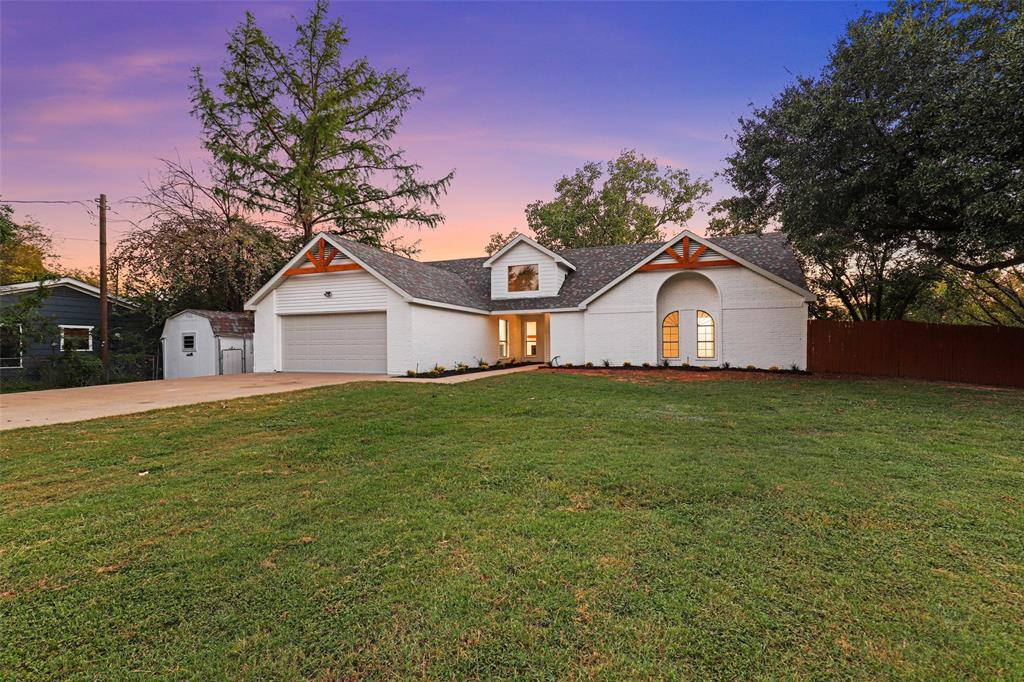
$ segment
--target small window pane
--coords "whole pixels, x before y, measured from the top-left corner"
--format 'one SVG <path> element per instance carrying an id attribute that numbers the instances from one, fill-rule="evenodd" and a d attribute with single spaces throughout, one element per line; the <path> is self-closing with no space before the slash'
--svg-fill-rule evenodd
<path id="1" fill-rule="evenodd" d="M 539 290 L 539 284 L 538 265 L 533 264 L 529 265 L 521 265 L 509 266 L 508 271 L 508 290 L 512 292 L 535 291 Z"/>
<path id="2" fill-rule="evenodd" d="M 698 358 L 711 358 L 715 357 L 715 349 L 714 320 L 709 314 L 703 311 L 697 311 L 697 354 Z"/>
<path id="3" fill-rule="evenodd" d="M 92 345 L 91 332 L 91 328 L 79 327 L 69 327 L 61 326 L 61 333 L 62 349 L 72 351 L 86 351 L 91 350 Z"/>
<path id="4" fill-rule="evenodd" d="M 195 349 L 195 334 L 184 334 L 182 338 L 182 348 L 184 352 L 193 352 Z"/>
<path id="5" fill-rule="evenodd" d="M 537 355 L 537 350 L 538 346 L 537 339 L 537 323 L 534 321 L 527 321 L 525 324 L 525 341 L 526 345 L 525 352 L 525 356 L 533 356 Z"/>
<path id="6" fill-rule="evenodd" d="M 0 367 L 7 368 L 20 368 L 22 364 L 21 329 L 21 325 L 13 326 L 4 326 L 0 325 Z"/>
<path id="7" fill-rule="evenodd" d="M 508 336 L 509 324 L 507 319 L 498 319 L 498 326 L 499 357 L 509 357 L 509 340 Z"/>
<path id="8" fill-rule="evenodd" d="M 667 358 L 679 358 L 679 315 L 677 311 L 667 314 L 663 320 L 662 327 L 662 357 Z"/>

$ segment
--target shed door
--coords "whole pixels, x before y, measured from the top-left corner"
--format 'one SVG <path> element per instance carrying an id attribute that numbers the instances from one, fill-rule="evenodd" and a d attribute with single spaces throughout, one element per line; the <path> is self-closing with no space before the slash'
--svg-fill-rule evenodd
<path id="1" fill-rule="evenodd" d="M 363 313 L 281 316 L 283 371 L 316 372 L 386 373 L 387 368 L 386 313 L 382 312 Z"/>

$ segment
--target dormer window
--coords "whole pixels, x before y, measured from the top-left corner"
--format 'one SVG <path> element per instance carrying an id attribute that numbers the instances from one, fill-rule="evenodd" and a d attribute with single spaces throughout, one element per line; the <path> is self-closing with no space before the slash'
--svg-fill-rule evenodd
<path id="1" fill-rule="evenodd" d="M 539 268 L 538 264 L 529 264 L 525 265 L 516 265 L 508 266 L 508 292 L 527 292 L 538 291 L 539 287 Z"/>

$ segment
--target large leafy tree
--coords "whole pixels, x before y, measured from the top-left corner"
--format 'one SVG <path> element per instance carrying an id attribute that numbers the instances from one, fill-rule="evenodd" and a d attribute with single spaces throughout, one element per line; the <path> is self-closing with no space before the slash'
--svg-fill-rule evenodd
<path id="1" fill-rule="evenodd" d="M 204 143 L 220 165 L 229 170 L 229 182 L 240 189 L 239 197 L 248 208 L 276 213 L 301 229 L 307 241 L 318 227 L 326 225 L 347 236 L 377 246 L 395 246 L 385 236 L 391 228 L 401 224 L 432 228 L 444 220 L 437 210 L 439 199 L 451 182 L 452 173 L 436 180 L 422 180 L 420 166 L 405 159 L 404 151 L 391 144 L 401 120 L 412 103 L 423 95 L 423 89 L 411 85 L 405 72 L 375 70 L 364 58 L 346 61 L 347 33 L 339 20 L 329 20 L 327 0 L 319 0 L 305 21 L 297 25 L 295 42 L 288 48 L 279 47 L 257 26 L 251 13 L 231 34 L 219 85 L 212 88 L 199 68 L 194 70 L 193 113 L 203 124 Z"/>
<path id="2" fill-rule="evenodd" d="M 801 252 L 815 256 L 827 253 L 836 242 L 887 250 L 912 248 L 920 257 L 976 274 L 1024 263 L 1024 26 L 1018 1 L 1000 0 L 957 2 L 922 0 L 894 3 L 887 12 L 869 14 L 850 24 L 819 78 L 801 78 L 767 106 L 740 120 L 736 151 L 724 173 L 739 193 L 717 205 L 717 213 L 732 230 L 755 231 L 774 225 L 782 229 Z"/>
<path id="3" fill-rule="evenodd" d="M 35 219 L 15 220 L 13 207 L 8 204 L 0 204 L 0 284 L 10 284 L 42 279 L 50 275 L 52 271 L 49 263 L 55 258 L 51 235 Z"/>
<path id="4" fill-rule="evenodd" d="M 134 202 L 148 211 L 146 217 L 121 239 L 112 260 L 122 290 L 138 300 L 157 324 L 168 315 L 189 307 L 239 311 L 247 299 L 288 260 L 297 246 L 295 238 L 279 228 L 254 222 L 242 213 L 243 205 L 233 197 L 235 188 L 226 181 L 224 172 L 212 166 L 209 179 L 198 173 L 189 165 L 174 161 L 164 161 L 164 168 L 159 180 L 148 185 L 148 193 Z"/>
<path id="5" fill-rule="evenodd" d="M 917 321 L 960 324 L 977 324 L 1024 327 L 1024 267 L 1017 266 L 978 275 L 951 268 L 947 268 L 943 278 L 927 290 L 916 303 L 909 317 Z"/>
<path id="6" fill-rule="evenodd" d="M 556 198 L 549 202 L 537 201 L 529 204 L 526 210 L 527 223 L 539 243 L 554 249 L 641 243 L 663 240 L 665 227 L 670 224 L 682 225 L 693 216 L 697 204 L 710 190 L 710 185 L 706 180 L 692 178 L 686 170 L 663 166 L 633 150 L 625 150 L 615 159 L 606 163 L 589 162 L 570 175 L 562 177 L 555 185 Z M 491 242 L 501 241 L 501 235 L 492 235 Z"/>
<path id="7" fill-rule="evenodd" d="M 55 257 L 50 234 L 34 219 L 15 220 L 13 207 L 8 204 L 0 204 L 0 284 L 20 283 L 46 279 L 54 277 L 49 264 Z M 57 329 L 51 318 L 41 313 L 41 306 L 51 290 L 41 287 L 0 303 L 0 343 L 3 347 L 3 354 L 10 353 L 13 357 L 22 352 L 29 341 L 42 341 L 53 337 Z"/>

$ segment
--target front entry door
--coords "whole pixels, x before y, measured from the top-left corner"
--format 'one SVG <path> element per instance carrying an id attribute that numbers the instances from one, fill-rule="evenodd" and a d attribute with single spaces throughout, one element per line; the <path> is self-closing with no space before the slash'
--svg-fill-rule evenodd
<path id="1" fill-rule="evenodd" d="M 525 320 L 523 323 L 523 340 L 524 348 L 523 353 L 524 359 L 531 360 L 536 360 L 539 354 L 538 320 Z"/>

